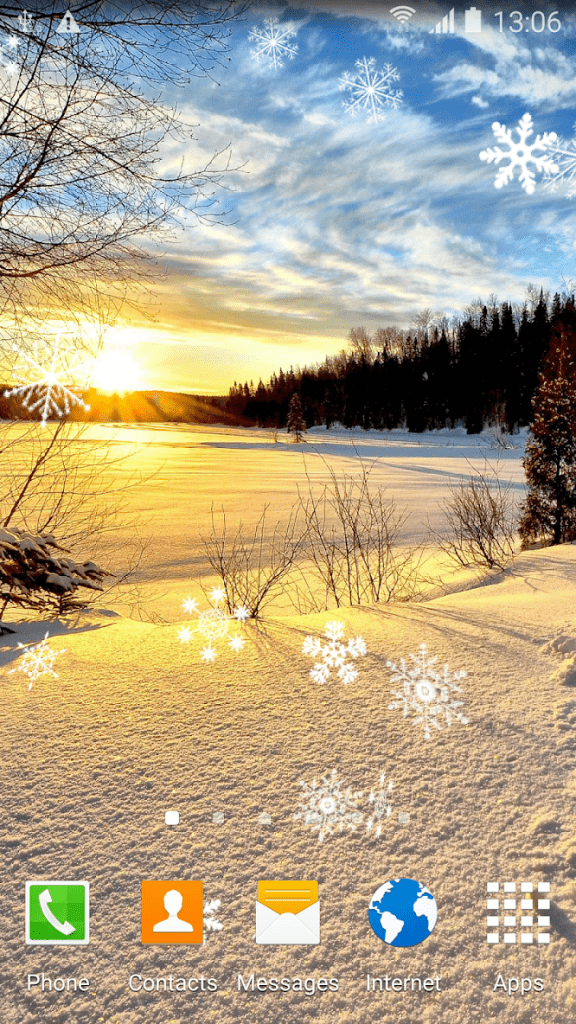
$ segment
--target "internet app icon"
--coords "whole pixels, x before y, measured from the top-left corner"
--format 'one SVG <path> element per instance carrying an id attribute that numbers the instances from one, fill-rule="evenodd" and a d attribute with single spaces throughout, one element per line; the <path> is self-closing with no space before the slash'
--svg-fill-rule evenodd
<path id="1" fill-rule="evenodd" d="M 437 921 L 438 912 L 436 902 L 430 890 L 417 881 L 407 878 L 397 878 L 384 883 L 374 893 L 370 902 L 368 915 L 371 927 L 378 938 L 390 945 L 397 947 L 411 947 L 424 941 L 433 931 Z"/>
<path id="2" fill-rule="evenodd" d="M 89 943 L 89 883 L 85 881 L 59 881 L 26 881 L 26 943 L 46 945 L 85 945 Z"/>

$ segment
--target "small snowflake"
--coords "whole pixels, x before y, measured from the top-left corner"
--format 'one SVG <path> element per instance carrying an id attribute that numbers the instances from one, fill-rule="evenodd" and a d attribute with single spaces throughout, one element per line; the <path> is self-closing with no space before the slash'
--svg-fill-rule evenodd
<path id="1" fill-rule="evenodd" d="M 514 130 L 518 132 L 518 142 L 513 141 L 512 131 L 498 122 L 492 123 L 492 129 L 496 138 L 507 146 L 506 151 L 498 146 L 479 152 L 480 159 L 489 163 L 499 164 L 501 160 L 508 158 L 509 162 L 501 167 L 495 178 L 495 188 L 501 188 L 513 179 L 515 168 L 519 169 L 519 180 L 523 189 L 529 194 L 533 194 L 535 187 L 535 172 L 529 168 L 530 163 L 534 166 L 535 171 L 549 175 L 558 172 L 558 166 L 552 158 L 552 147 L 558 140 L 555 132 L 538 135 L 532 143 L 527 140 L 533 133 L 533 122 L 530 114 L 526 113 L 519 121 L 517 126 Z"/>
<path id="2" fill-rule="evenodd" d="M 33 18 L 25 9 L 18 17 L 18 22 L 20 27 L 23 32 L 28 34 L 31 30 L 33 22 Z"/>
<path id="3" fill-rule="evenodd" d="M 16 672 L 21 672 L 30 679 L 28 690 L 32 688 L 33 683 L 44 675 L 49 675 L 58 680 L 58 676 L 54 669 L 54 665 L 57 657 L 65 653 L 66 649 L 54 651 L 48 643 L 48 631 L 42 641 L 35 645 L 29 646 L 18 643 L 18 648 L 24 653 L 16 668 L 11 670 L 9 674 Z"/>
<path id="4" fill-rule="evenodd" d="M 375 827 L 375 834 L 377 838 L 382 834 L 382 821 L 390 816 L 392 811 L 391 799 L 390 795 L 393 788 L 393 783 L 391 780 L 386 783 L 386 774 L 381 773 L 379 783 L 379 788 L 371 790 L 368 800 L 371 812 L 367 822 L 366 830 L 369 834 Z"/>
<path id="5" fill-rule="evenodd" d="M 576 140 L 566 140 L 559 137 L 549 148 L 551 156 L 555 162 L 555 169 L 549 169 L 546 174 L 544 187 L 554 193 L 561 184 L 567 186 L 567 193 L 569 198 L 576 196 Z"/>
<path id="6" fill-rule="evenodd" d="M 356 679 L 358 675 L 357 671 L 347 658 L 353 659 L 366 654 L 366 643 L 360 635 L 345 644 L 341 642 L 344 634 L 344 624 L 339 621 L 331 621 L 326 624 L 325 633 L 328 643 L 324 643 L 319 637 L 306 636 L 303 645 L 303 653 L 314 658 L 317 663 L 310 671 L 310 676 L 317 682 L 323 684 L 331 677 L 331 670 L 337 670 L 337 674 L 344 684 L 348 684 Z"/>
<path id="7" fill-rule="evenodd" d="M 195 628 L 186 626 L 179 629 L 177 636 L 181 643 L 189 644 L 194 633 L 199 633 L 207 642 L 201 651 L 201 660 L 207 663 L 214 662 L 217 656 L 217 651 L 213 644 L 216 640 L 227 639 L 229 648 L 236 653 L 244 648 L 246 638 L 236 633 L 231 638 L 228 632 L 230 621 L 244 622 L 249 616 L 249 610 L 242 606 L 238 606 L 233 615 L 226 614 L 218 605 L 222 603 L 225 597 L 225 590 L 221 587 L 214 587 L 210 593 L 210 598 L 214 606 L 203 612 L 198 612 L 198 601 L 193 598 L 186 598 L 183 602 L 183 610 L 189 613 L 197 614 L 197 624 Z"/>
<path id="8" fill-rule="evenodd" d="M 41 420 L 44 425 L 50 416 L 62 417 L 70 412 L 71 405 L 77 405 L 88 412 L 90 408 L 62 381 L 62 377 L 68 379 L 79 369 L 85 370 L 85 360 L 79 362 L 74 360 L 78 355 L 77 346 L 73 343 L 68 347 L 62 343 L 61 335 L 57 334 L 53 349 L 49 350 L 47 359 L 43 360 L 36 344 L 33 349 L 33 355 L 13 344 L 13 351 L 17 353 L 25 367 L 25 375 L 17 371 L 15 375 L 22 384 L 4 392 L 4 397 L 8 398 L 18 396 L 22 398 L 24 406 L 27 410 L 41 412 Z"/>
<path id="9" fill-rule="evenodd" d="M 343 102 L 344 108 L 354 116 L 359 110 L 371 111 L 367 121 L 376 123 L 384 119 L 385 115 L 381 110 L 385 107 L 397 109 L 402 100 L 403 94 L 402 90 L 392 89 L 390 83 L 399 80 L 399 75 L 396 68 L 389 64 L 385 64 L 382 71 L 375 70 L 375 58 L 365 59 L 355 61 L 355 65 L 358 70 L 356 74 L 346 72 L 340 77 L 339 90 L 349 90 L 351 97 Z"/>
<path id="10" fill-rule="evenodd" d="M 463 701 L 452 700 L 452 692 L 461 693 L 461 688 L 456 684 L 467 676 L 464 671 L 454 673 L 451 681 L 447 663 L 441 675 L 433 667 L 438 659 L 434 657 L 427 661 L 427 645 L 421 644 L 419 656 L 410 655 L 414 666 L 410 668 L 402 657 L 399 668 L 389 660 L 385 664 L 396 674 L 392 676 L 392 683 L 403 683 L 403 691 L 392 690 L 391 693 L 399 699 L 387 705 L 391 709 L 402 708 L 406 718 L 411 710 L 417 715 L 413 724 L 422 726 L 426 740 L 431 738 L 431 725 L 441 731 L 439 719 L 444 718 L 449 727 L 455 719 L 467 725 L 468 721 L 457 709 L 463 705 Z"/>
<path id="11" fill-rule="evenodd" d="M 14 59 L 19 42 L 18 38 L 14 34 L 10 34 L 0 45 L 0 66 L 9 77 L 13 77 L 18 72 L 18 65 Z"/>
<path id="12" fill-rule="evenodd" d="M 269 68 L 277 68 L 283 65 L 283 57 L 293 59 L 298 51 L 298 46 L 289 41 L 296 37 L 296 32 L 289 23 L 281 25 L 278 18 L 269 18 L 264 21 L 264 28 L 255 28 L 251 30 L 248 37 L 250 42 L 256 43 L 256 48 L 250 51 L 252 57 L 259 62 L 265 62 Z"/>
<path id="13" fill-rule="evenodd" d="M 329 776 L 323 776 L 319 784 L 315 780 L 310 784 L 300 781 L 304 802 L 300 802 L 298 812 L 294 814 L 294 820 L 303 820 L 304 824 L 310 825 L 313 831 L 318 831 L 318 838 L 321 843 L 326 835 L 346 830 L 355 831 L 356 827 L 363 819 L 363 813 L 357 808 L 357 802 L 362 796 L 361 792 L 354 792 L 350 786 L 343 788 L 343 784 L 338 778 L 335 768 Z"/>
<path id="14" fill-rule="evenodd" d="M 204 902 L 203 909 L 203 927 L 204 933 L 203 944 L 206 941 L 207 933 L 222 930 L 223 926 L 219 920 L 215 917 L 221 905 L 221 901 L 217 899 Z"/>

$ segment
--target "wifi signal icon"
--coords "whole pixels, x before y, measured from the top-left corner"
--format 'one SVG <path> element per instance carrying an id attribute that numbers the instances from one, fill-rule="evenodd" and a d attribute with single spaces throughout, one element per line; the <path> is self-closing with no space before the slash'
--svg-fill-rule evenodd
<path id="1" fill-rule="evenodd" d="M 415 12 L 416 10 L 406 5 L 400 5 L 389 10 L 396 20 L 403 24 L 409 20 Z"/>

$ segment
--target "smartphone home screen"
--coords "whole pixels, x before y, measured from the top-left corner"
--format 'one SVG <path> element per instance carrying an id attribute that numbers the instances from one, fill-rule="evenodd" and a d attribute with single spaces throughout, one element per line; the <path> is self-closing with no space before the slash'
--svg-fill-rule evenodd
<path id="1" fill-rule="evenodd" d="M 576 700 L 576 321 L 574 247 L 576 224 L 576 13 L 566 4 L 317 1 L 294 4 L 162 3 L 0 9 L 2 387 L 0 400 L 1 772 L 0 1018 L 8 1024 L 183 1024 L 190 1021 L 344 1024 L 565 1024 L 576 1017 Z"/>

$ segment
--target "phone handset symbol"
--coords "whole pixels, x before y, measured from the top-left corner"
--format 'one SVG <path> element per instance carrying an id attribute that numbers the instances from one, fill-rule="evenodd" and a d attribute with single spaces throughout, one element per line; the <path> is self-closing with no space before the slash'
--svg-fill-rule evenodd
<path id="1" fill-rule="evenodd" d="M 77 929 L 67 921 L 61 923 L 53 913 L 49 906 L 52 900 L 49 889 L 45 889 L 39 896 L 39 902 L 43 915 L 52 926 L 59 932 L 65 935 L 69 935 Z"/>

